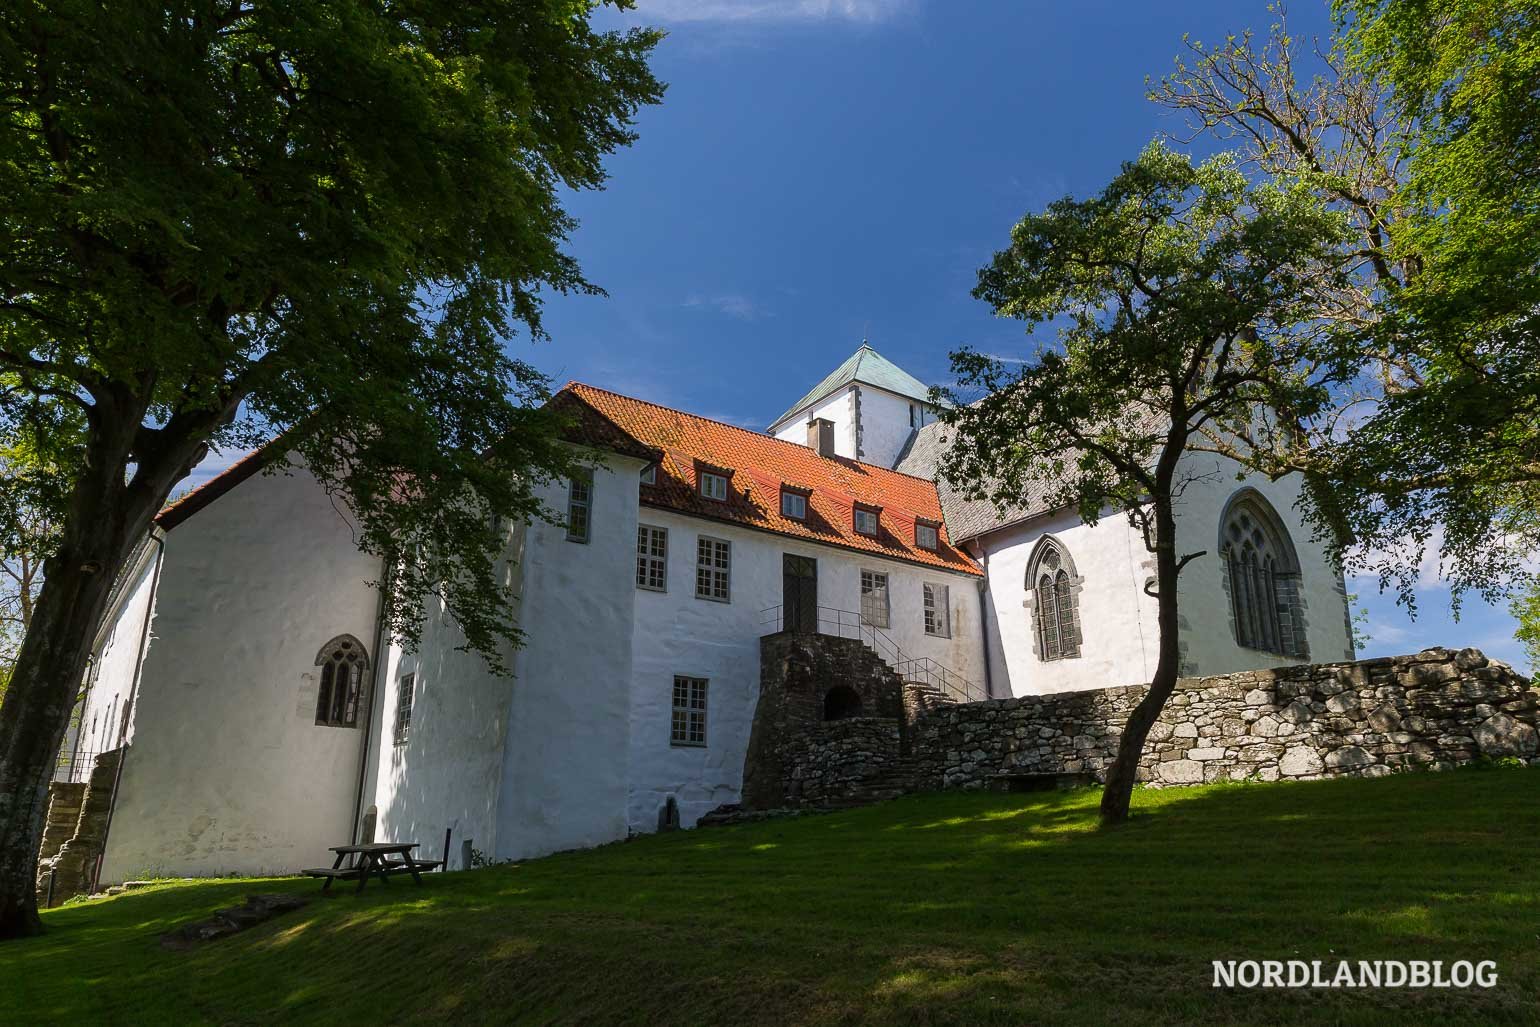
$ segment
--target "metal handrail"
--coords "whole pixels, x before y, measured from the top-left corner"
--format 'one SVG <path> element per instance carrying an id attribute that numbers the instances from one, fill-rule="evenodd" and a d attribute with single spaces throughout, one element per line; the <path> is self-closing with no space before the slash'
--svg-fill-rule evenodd
<path id="1" fill-rule="evenodd" d="M 822 606 L 816 608 L 816 633 L 836 637 L 858 639 L 892 667 L 903 681 L 927 685 L 959 702 L 970 702 L 988 699 L 987 693 L 972 681 L 930 657 L 911 657 L 883 630 L 865 621 L 858 612 Z M 767 629 L 766 634 L 776 633 L 784 629 L 784 604 L 761 610 L 760 626 Z"/>

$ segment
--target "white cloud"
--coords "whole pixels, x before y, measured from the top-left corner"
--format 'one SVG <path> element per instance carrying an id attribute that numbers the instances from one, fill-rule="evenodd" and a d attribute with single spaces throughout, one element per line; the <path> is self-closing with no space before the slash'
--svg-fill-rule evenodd
<path id="1" fill-rule="evenodd" d="M 726 294 L 711 297 L 696 295 L 689 296 L 683 303 L 684 307 L 694 309 L 709 309 L 739 320 L 750 321 L 769 316 L 770 312 L 747 297 L 737 294 Z"/>
<path id="2" fill-rule="evenodd" d="M 641 0 L 636 13 L 641 20 L 655 19 L 666 22 L 791 22 L 840 21 L 872 24 L 889 20 L 911 10 L 917 0 Z"/>

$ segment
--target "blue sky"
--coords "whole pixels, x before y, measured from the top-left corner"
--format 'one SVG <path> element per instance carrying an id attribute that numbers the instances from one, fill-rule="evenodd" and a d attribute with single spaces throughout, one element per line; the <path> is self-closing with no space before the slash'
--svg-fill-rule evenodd
<path id="1" fill-rule="evenodd" d="M 976 275 L 1023 213 L 1067 193 L 1092 193 L 1154 137 L 1182 125 L 1144 98 L 1146 78 L 1168 71 L 1186 33 L 1209 41 L 1250 26 L 1263 32 L 1271 17 L 1262 0 L 1151 3 L 948 0 L 646 0 L 627 21 L 667 28 L 654 68 L 670 86 L 663 104 L 640 115 L 640 141 L 608 162 L 613 181 L 605 192 L 571 197 L 570 210 L 583 222 L 570 247 L 607 298 L 550 298 L 545 311 L 550 343 L 514 342 L 514 351 L 561 382 L 574 379 L 761 430 L 866 338 L 883 354 L 929 383 L 947 380 L 948 352 L 964 343 L 1007 357 L 1030 351 L 1019 325 L 995 319 L 970 293 Z M 1458 626 L 1448 616 L 1448 596 L 1431 572 L 1416 624 L 1366 582 L 1356 585 L 1370 614 L 1371 655 L 1411 651 L 1430 644 L 1476 645 L 1513 663 L 1520 659 L 1507 612 L 1473 603 Z M 1289 15 L 1295 35 L 1326 34 L 1326 1 L 1295 0 Z"/>

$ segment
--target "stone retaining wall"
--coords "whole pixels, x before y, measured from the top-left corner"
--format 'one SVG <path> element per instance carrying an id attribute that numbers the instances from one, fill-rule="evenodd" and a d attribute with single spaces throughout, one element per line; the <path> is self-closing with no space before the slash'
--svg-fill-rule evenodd
<path id="1" fill-rule="evenodd" d="M 36 884 L 38 903 L 45 906 L 51 885 L 53 904 L 57 905 L 76 895 L 87 893 L 94 882 L 95 862 L 101 853 L 111 812 L 112 796 L 119 764 L 128 747 L 123 747 L 97 755 L 88 783 L 81 793 L 72 832 L 51 857 L 39 863 Z M 68 816 L 68 810 L 62 807 L 58 819 L 62 821 Z M 49 817 L 49 827 L 55 827 L 51 802 Z M 66 803 L 72 803 L 74 798 L 66 796 Z"/>
<path id="2" fill-rule="evenodd" d="M 1517 757 L 1537 764 L 1537 696 L 1526 678 L 1475 650 L 1430 649 L 1414 655 L 1345 663 L 1300 666 L 1182 680 L 1148 737 L 1139 777 L 1153 785 L 1191 784 L 1230 779 L 1318 778 L 1346 774 L 1373 776 L 1416 767 L 1447 767 L 1486 757 Z M 910 740 L 917 784 L 921 788 L 985 788 L 1009 775 L 1084 773 L 1101 781 L 1116 752 L 1122 726 L 1146 689 L 1138 686 L 961 704 L 925 713 L 910 726 Z"/>

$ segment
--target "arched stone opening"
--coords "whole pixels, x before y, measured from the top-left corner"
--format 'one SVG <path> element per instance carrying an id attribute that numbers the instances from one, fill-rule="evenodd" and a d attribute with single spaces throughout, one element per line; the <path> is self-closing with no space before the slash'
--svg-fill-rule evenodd
<path id="1" fill-rule="evenodd" d="M 860 694 L 853 688 L 841 685 L 830 689 L 824 696 L 824 721 L 832 721 L 861 716 L 863 705 Z"/>

